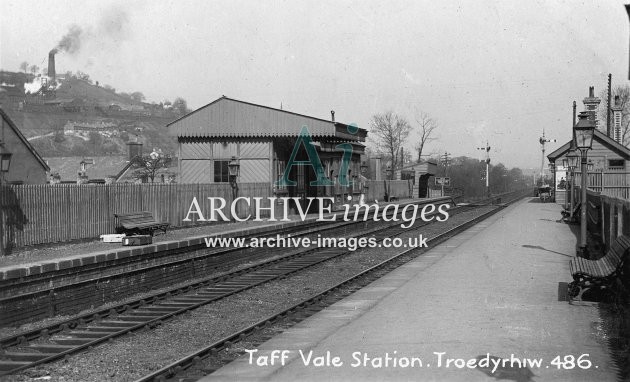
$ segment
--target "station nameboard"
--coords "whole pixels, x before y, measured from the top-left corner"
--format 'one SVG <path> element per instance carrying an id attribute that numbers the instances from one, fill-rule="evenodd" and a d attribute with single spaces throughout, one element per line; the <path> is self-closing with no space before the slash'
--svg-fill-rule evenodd
<path id="1" fill-rule="evenodd" d="M 435 177 L 435 184 L 438 185 L 450 186 L 450 177 Z"/>

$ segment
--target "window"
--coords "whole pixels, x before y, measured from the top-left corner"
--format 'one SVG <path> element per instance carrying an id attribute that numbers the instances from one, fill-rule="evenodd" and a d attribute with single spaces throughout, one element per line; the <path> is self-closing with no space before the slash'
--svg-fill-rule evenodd
<path id="1" fill-rule="evenodd" d="M 230 161 L 228 160 L 214 160 L 214 183 L 220 183 L 224 182 L 225 183 L 229 182 L 229 172 L 228 165 Z"/>
<path id="2" fill-rule="evenodd" d="M 624 160 L 622 159 L 610 159 L 612 160 L 608 160 L 608 168 L 611 169 L 624 169 Z"/>

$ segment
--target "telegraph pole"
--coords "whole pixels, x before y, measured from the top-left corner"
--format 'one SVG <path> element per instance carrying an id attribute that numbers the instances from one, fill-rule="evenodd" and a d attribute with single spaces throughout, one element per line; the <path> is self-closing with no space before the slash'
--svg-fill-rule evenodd
<path id="1" fill-rule="evenodd" d="M 609 73 L 608 78 L 607 100 L 606 122 L 607 132 L 607 136 L 612 138 L 614 135 L 612 134 L 610 121 L 611 113 L 611 88 L 612 74 Z"/>
<path id="2" fill-rule="evenodd" d="M 486 143 L 486 147 L 481 147 L 476 149 L 481 150 L 485 150 L 486 152 L 486 160 L 485 158 L 486 166 L 486 191 L 487 197 L 490 197 L 489 178 L 489 168 L 490 158 L 489 153 L 491 148 L 489 145 L 488 140 Z"/>
<path id="3" fill-rule="evenodd" d="M 441 155 L 441 160 L 445 168 L 444 173 L 444 177 L 441 183 L 441 188 L 442 196 L 444 196 L 444 185 L 446 177 L 447 177 L 448 167 L 450 163 L 450 157 L 451 153 L 446 152 L 445 153 Z"/>

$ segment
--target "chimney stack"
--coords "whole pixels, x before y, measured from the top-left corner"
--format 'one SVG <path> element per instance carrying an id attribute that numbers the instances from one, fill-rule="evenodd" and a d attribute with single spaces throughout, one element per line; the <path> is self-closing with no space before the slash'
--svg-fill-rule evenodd
<path id="1" fill-rule="evenodd" d="M 331 110 L 331 116 L 332 122 L 335 122 L 335 111 L 333 110 Z"/>
<path id="2" fill-rule="evenodd" d="M 50 77 L 54 82 L 56 77 L 55 62 L 55 54 L 57 53 L 56 49 L 54 49 L 49 52 L 48 63 L 48 77 Z"/>
<path id="3" fill-rule="evenodd" d="M 594 87 L 590 85 L 589 90 L 589 96 L 583 99 L 583 103 L 585 107 L 586 111 L 589 115 L 589 120 L 595 124 L 596 128 L 599 128 L 599 122 L 597 118 L 597 112 L 601 99 L 595 96 L 594 91 Z"/>
<path id="4" fill-rule="evenodd" d="M 127 143 L 128 147 L 129 161 L 131 161 L 137 156 L 142 156 L 142 148 L 143 144 L 142 143 L 137 141 L 137 136 L 133 141 L 131 140 Z"/>

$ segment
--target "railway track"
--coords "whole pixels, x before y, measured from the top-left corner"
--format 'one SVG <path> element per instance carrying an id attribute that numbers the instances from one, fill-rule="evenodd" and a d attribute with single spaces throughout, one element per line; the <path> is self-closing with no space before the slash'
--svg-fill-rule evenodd
<path id="1" fill-rule="evenodd" d="M 4 350 L 0 362 L 0 375 L 13 373 L 62 358 L 131 332 L 158 327 L 166 320 L 196 308 L 265 283 L 284 277 L 312 266 L 352 252 L 344 248 L 315 248 L 301 250 L 296 253 L 217 277 L 210 278 L 124 304 L 78 317 L 46 327 L 39 328 L 0 340 L 0 345 Z M 378 241 L 386 237 L 394 237 L 408 230 L 400 228 L 400 222 L 385 224 L 379 224 L 375 227 L 358 231 L 354 236 L 374 235 Z M 474 207 L 467 206 L 448 210 L 452 214 Z M 341 223 L 332 227 L 324 227 L 323 231 L 339 230 Z M 421 226 L 428 224 L 419 220 L 416 225 Z M 317 232 L 311 229 L 309 233 Z M 334 235 L 340 236 L 338 231 Z"/>
<path id="2" fill-rule="evenodd" d="M 264 252 L 249 248 L 206 248 L 205 244 L 191 247 L 185 247 L 163 252 L 161 260 L 156 263 L 143 264 L 145 256 L 138 256 L 128 264 L 123 264 L 123 268 L 112 271 L 106 267 L 97 271 L 87 270 L 91 275 L 85 275 L 82 268 L 72 269 L 74 281 L 58 285 L 54 277 L 43 280 L 25 280 L 18 285 L 3 287 L 0 299 L 0 311 L 5 311 L 0 320 L 3 326 L 22 324 L 26 312 L 31 321 L 62 315 L 74 315 L 80 311 L 111 302 L 129 298 L 138 293 L 162 288 L 166 289 L 180 280 L 200 279 L 211 273 L 216 274 L 244 261 L 253 262 L 270 257 Z M 260 234 L 260 237 L 270 237 L 280 234 L 285 236 L 290 233 L 293 237 L 304 236 L 318 232 L 332 232 L 345 234 L 361 228 L 362 222 L 320 222 L 314 221 L 306 226 L 302 225 L 275 229 Z M 412 202 L 412 204 L 440 203 L 452 200 L 446 197 L 420 202 Z M 135 283 L 135 290 L 129 290 L 123 287 L 127 283 Z M 194 251 L 194 255 L 184 255 L 186 251 Z M 41 284 L 41 289 L 31 284 Z M 46 328 L 50 331 L 57 331 L 53 328 Z M 251 234 L 242 238 L 252 238 Z M 71 299 L 72 303 L 66 303 Z"/>
<path id="3" fill-rule="evenodd" d="M 349 278 L 328 289 L 297 303 L 291 307 L 267 317 L 245 328 L 241 329 L 170 364 L 137 380 L 136 382 L 161 382 L 169 380 L 192 381 L 211 373 L 215 370 L 244 354 L 244 350 L 240 351 L 222 352 L 238 342 L 259 335 L 251 343 L 257 346 L 272 336 L 263 333 L 269 326 L 281 324 L 285 328 L 293 325 L 346 297 L 402 265 L 421 255 L 424 251 L 418 248 L 410 248 L 404 250 L 392 257 Z M 526 196 L 524 193 L 512 197 L 500 206 L 492 210 L 465 222 L 429 240 L 430 244 L 435 245 L 452 237 L 492 215 L 504 207 Z"/>

